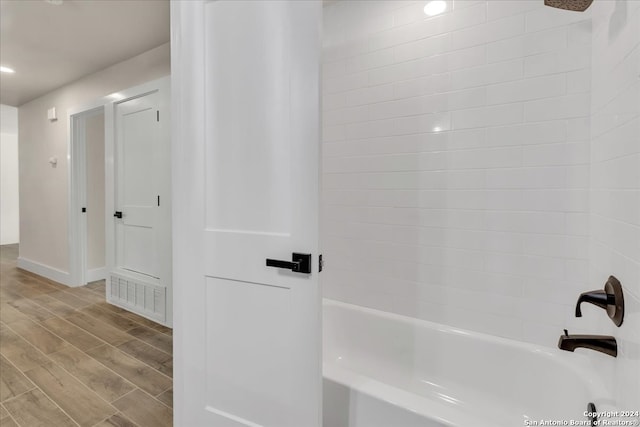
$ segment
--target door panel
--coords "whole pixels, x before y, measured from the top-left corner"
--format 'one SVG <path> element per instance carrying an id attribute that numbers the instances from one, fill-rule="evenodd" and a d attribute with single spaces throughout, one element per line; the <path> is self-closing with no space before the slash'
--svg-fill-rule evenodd
<path id="1" fill-rule="evenodd" d="M 321 370 L 320 297 L 318 272 L 319 87 L 321 2 L 251 1 L 196 1 L 172 3 L 172 20 L 176 36 L 172 46 L 174 87 L 178 91 L 174 113 L 181 116 L 174 140 L 174 193 L 181 198 L 174 212 L 175 279 L 184 285 L 176 290 L 176 338 L 181 343 L 176 349 L 176 425 L 299 427 L 319 427 L 321 419 Z M 292 252 L 312 253 L 312 273 L 304 274 L 266 266 L 266 258 L 291 261 Z M 191 257 L 181 256 L 188 247 L 202 250 Z"/>
<path id="2" fill-rule="evenodd" d="M 210 358 L 216 361 L 209 371 L 208 401 L 212 403 L 211 408 L 247 420 L 260 420 L 261 425 L 280 425 L 282 413 L 288 411 L 292 391 L 289 367 L 293 365 L 291 347 L 290 312 L 281 309 L 291 305 L 291 290 L 287 288 L 269 287 L 260 284 L 213 278 L 207 278 L 207 324 L 208 336 L 207 351 Z M 263 366 L 270 366 L 271 370 L 265 370 Z M 234 333 L 228 333 L 231 328 Z"/>
<path id="3" fill-rule="evenodd" d="M 142 206 L 150 204 L 149 196 L 153 189 L 154 178 L 153 169 L 153 154 L 157 137 L 156 106 L 155 94 L 151 94 L 144 97 L 132 100 L 119 104 L 117 110 L 121 120 L 123 158 L 122 171 L 122 179 L 126 184 L 123 188 L 122 201 L 125 205 Z"/>
<path id="4" fill-rule="evenodd" d="M 286 12 L 287 5 L 275 2 L 256 2 L 245 6 L 223 1 L 208 3 L 205 9 L 207 26 L 205 36 L 207 69 L 218 71 L 206 80 L 207 109 L 212 119 L 208 122 L 207 134 L 212 140 L 233 141 L 233 144 L 209 144 L 207 153 L 208 171 L 207 227 L 213 229 L 252 231 L 275 233 L 289 233 L 290 217 L 290 152 L 292 142 L 290 138 L 290 74 L 289 53 L 285 48 L 287 34 L 286 27 L 270 28 L 263 22 L 273 22 L 280 15 Z"/>
<path id="5" fill-rule="evenodd" d="M 117 104 L 116 118 L 118 162 L 116 166 L 117 194 L 117 209 L 123 212 L 121 220 L 116 220 L 116 262 L 118 267 L 156 278 L 159 278 L 157 237 L 158 227 L 156 215 L 158 188 L 158 167 L 157 152 L 159 148 L 159 125 L 157 119 L 158 103 L 158 94 L 155 92 Z"/>
<path id="6" fill-rule="evenodd" d="M 126 215 L 123 215 L 122 221 L 124 225 L 130 226 L 134 226 L 146 228 L 152 228 L 153 224 L 153 211 L 155 206 L 138 206 L 127 204 L 125 204 L 126 208 Z"/>
<path id="7" fill-rule="evenodd" d="M 145 227 L 127 226 L 126 231 L 123 235 L 122 254 L 122 261 L 121 268 L 143 274 L 152 275 L 151 273 L 155 271 L 156 266 L 153 259 L 149 253 L 153 248 L 155 243 L 153 234 L 153 230 Z"/>

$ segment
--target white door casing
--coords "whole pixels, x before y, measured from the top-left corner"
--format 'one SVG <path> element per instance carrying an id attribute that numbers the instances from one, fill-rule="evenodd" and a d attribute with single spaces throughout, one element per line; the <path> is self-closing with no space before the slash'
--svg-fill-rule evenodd
<path id="1" fill-rule="evenodd" d="M 88 281 L 96 280 L 87 269 L 87 214 L 81 210 L 87 207 L 87 191 L 91 191 L 87 186 L 86 154 L 87 146 L 85 123 L 88 118 L 99 114 L 103 114 L 105 99 L 99 99 L 88 104 L 70 109 L 68 113 L 68 151 L 69 167 L 68 171 L 69 209 L 68 231 L 69 243 L 69 257 L 70 263 L 69 280 L 64 283 L 73 287 L 85 285 Z"/>
<path id="2" fill-rule="evenodd" d="M 316 427 L 321 426 L 321 299 L 318 269 L 319 163 L 321 2 L 190 1 L 172 3 L 173 194 L 174 288 L 175 426 L 227 426 Z M 293 251 L 311 254 L 311 274 L 266 266 L 266 258 L 291 261 Z"/>

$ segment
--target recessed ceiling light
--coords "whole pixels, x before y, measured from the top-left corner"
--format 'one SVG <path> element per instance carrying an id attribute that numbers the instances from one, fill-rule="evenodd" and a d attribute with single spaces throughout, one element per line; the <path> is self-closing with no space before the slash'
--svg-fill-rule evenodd
<path id="1" fill-rule="evenodd" d="M 15 73 L 15 70 L 12 69 L 8 67 L 2 66 L 0 66 L 0 72 L 7 73 Z"/>
<path id="2" fill-rule="evenodd" d="M 63 2 L 63 0 L 43 0 L 47 3 L 54 5 L 61 5 Z"/>
<path id="3" fill-rule="evenodd" d="M 447 6 L 446 1 L 442 0 L 435 0 L 427 3 L 424 8 L 424 13 L 428 16 L 434 16 L 442 13 L 446 10 Z"/>

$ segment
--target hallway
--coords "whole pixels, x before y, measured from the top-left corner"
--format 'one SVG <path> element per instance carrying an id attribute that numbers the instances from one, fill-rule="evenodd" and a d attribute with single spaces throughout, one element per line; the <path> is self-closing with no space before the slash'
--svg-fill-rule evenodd
<path id="1" fill-rule="evenodd" d="M 26 427 L 48 426 L 151 427 L 172 426 L 172 330 L 106 303 L 104 281 L 95 282 L 81 288 L 69 288 L 17 268 L 18 245 L 1 246 L 0 291 L 0 426 L 5 427 L 19 426 Z"/>

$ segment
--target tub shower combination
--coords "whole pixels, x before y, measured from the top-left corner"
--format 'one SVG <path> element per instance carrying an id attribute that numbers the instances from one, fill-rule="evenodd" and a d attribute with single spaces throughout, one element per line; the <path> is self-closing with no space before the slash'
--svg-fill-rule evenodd
<path id="1" fill-rule="evenodd" d="M 455 426 L 498 427 L 545 425 L 543 421 L 559 423 L 547 425 L 597 425 L 595 413 L 606 411 L 615 412 L 615 408 L 608 406 L 607 388 L 598 379 L 590 360 L 582 354 L 569 355 L 543 347 L 332 300 L 324 299 L 323 325 L 324 427 L 451 427 Z M 582 293 L 577 300 L 574 316 L 582 317 L 581 304 L 588 303 L 601 307 L 618 328 L 623 324 L 625 310 L 622 285 L 614 276 L 610 276 L 603 289 Z M 578 347 L 617 357 L 616 337 L 600 335 L 569 335 L 566 329 L 558 342 L 558 349 L 573 352 Z M 603 402 L 597 409 L 592 401 Z"/>
<path id="2" fill-rule="evenodd" d="M 594 413 L 615 410 L 608 405 L 607 388 L 598 379 L 590 360 L 582 354 L 569 355 L 542 347 L 332 300 L 324 299 L 323 325 L 324 427 L 445 427 L 449 426 L 500 427 L 544 425 L 543 420 L 560 423 L 548 425 L 597 425 Z M 603 289 L 582 293 L 577 300 L 574 316 L 582 317 L 581 304 L 590 303 L 604 309 L 615 325 L 621 327 L 624 317 L 624 302 L 622 285 L 614 276 L 610 276 Z M 558 340 L 558 348 L 570 352 L 580 347 L 617 357 L 617 343 L 615 337 L 600 335 L 571 335 L 565 330 Z M 597 409 L 592 401 L 603 402 Z"/>
<path id="3" fill-rule="evenodd" d="M 615 336 L 587 334 L 574 335 L 558 329 L 557 349 L 552 347 L 555 341 L 539 345 L 507 339 L 325 298 L 323 316 L 324 427 L 506 427 L 552 425 L 638 425 L 629 423 L 640 422 L 635 408 L 627 415 L 631 418 L 614 420 L 617 407 L 600 361 L 609 361 L 618 356 L 618 343 Z M 592 304 L 603 309 L 614 324 L 620 328 L 624 319 L 624 298 L 620 281 L 611 275 L 602 290 L 594 290 L 577 295 L 575 311 L 565 315 L 582 318 L 582 305 Z M 583 13 L 594 0 L 543 0 L 546 6 Z M 351 48 L 338 30 L 344 22 L 339 20 L 328 27 L 335 39 Z M 395 42 L 377 36 L 368 41 L 379 49 Z M 361 170 L 379 172 L 376 168 L 367 169 L 355 163 L 355 172 L 342 166 L 331 172 L 355 173 Z M 431 18 L 437 5 L 444 11 L 444 2 L 429 2 L 424 11 Z M 406 78 L 401 64 L 387 73 L 399 80 Z M 398 30 L 399 37 L 409 38 L 411 25 Z M 391 77 L 378 72 L 379 84 L 391 81 Z M 398 187 L 419 188 L 416 182 L 404 182 Z M 374 159 L 384 151 L 372 149 L 367 154 Z M 429 208 L 447 209 L 450 205 L 433 203 Z M 343 161 L 350 155 L 363 155 L 356 151 L 345 150 Z M 352 45 L 359 46 L 364 42 L 353 35 Z M 387 223 L 373 215 L 365 221 Z M 364 132 L 352 137 L 356 139 L 368 137 Z M 625 12 L 624 3 L 613 14 Z M 332 63 L 331 72 L 338 73 L 339 67 Z M 353 221 L 351 217 L 344 213 L 343 222 Z M 339 144 L 335 143 L 330 147 L 337 153 Z M 348 293 L 345 300 L 358 301 Z M 335 292 L 334 298 L 342 299 L 340 292 Z M 355 67 L 354 61 L 341 65 Z M 375 110 L 378 99 L 369 105 Z M 629 315 L 635 312 L 629 302 Z M 405 168 L 413 173 L 417 166 Z M 380 141 L 370 137 L 372 145 Z M 608 420 L 598 421 L 598 414 Z M 468 85 L 479 85 L 480 79 Z M 396 206 L 389 202 L 389 211 Z M 363 210 L 370 205 L 363 202 Z M 390 286 L 383 289 L 390 294 Z M 417 281 L 412 275 L 408 280 Z"/>
<path id="4" fill-rule="evenodd" d="M 606 401 L 605 389 L 592 374 L 591 365 L 583 354 L 567 354 L 538 346 L 326 299 L 324 303 L 324 426 L 329 427 L 341 426 L 356 427 L 467 427 L 510 427 L 530 425 L 526 421 L 553 420 L 586 420 L 587 402 Z"/>

